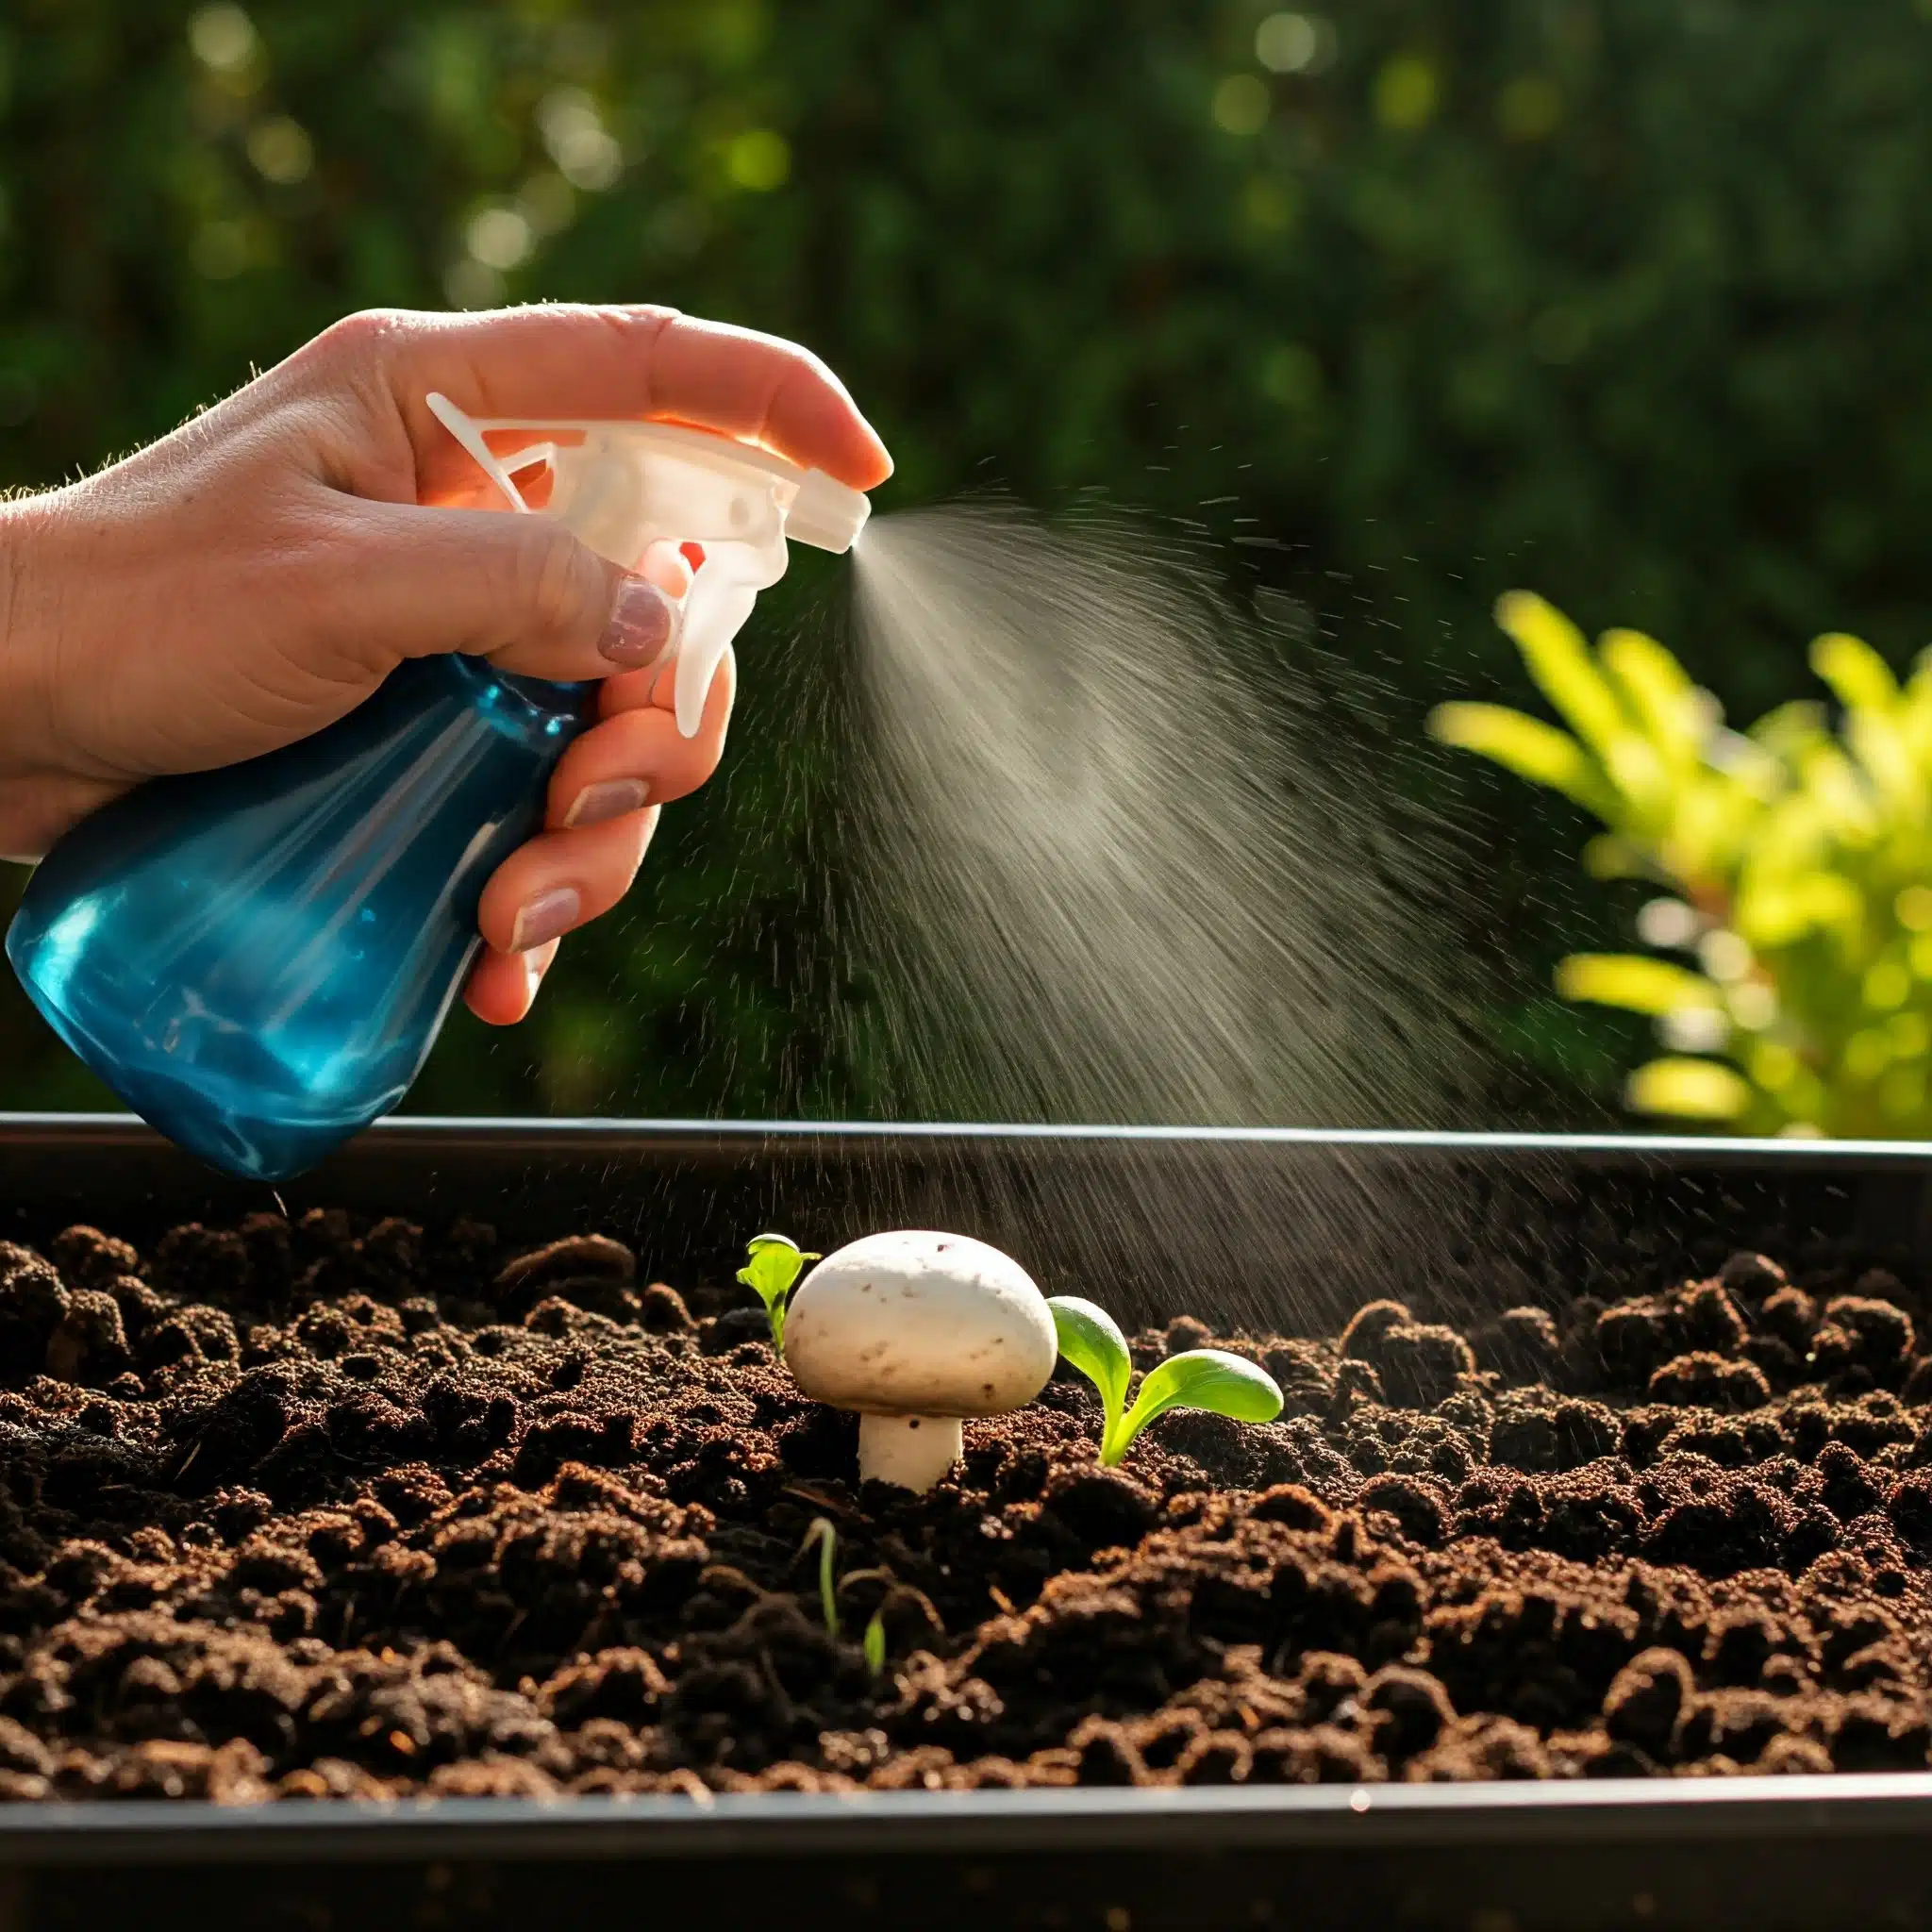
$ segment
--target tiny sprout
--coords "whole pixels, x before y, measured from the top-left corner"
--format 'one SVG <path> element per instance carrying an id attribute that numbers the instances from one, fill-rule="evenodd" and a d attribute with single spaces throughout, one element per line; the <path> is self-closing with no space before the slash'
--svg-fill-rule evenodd
<path id="1" fill-rule="evenodd" d="M 1077 1297 L 1049 1298 L 1062 1357 L 1096 1386 L 1103 1403 L 1104 1420 L 1099 1460 L 1103 1466 L 1118 1466 L 1138 1434 L 1157 1416 L 1176 1407 L 1202 1409 L 1244 1422 L 1271 1422 L 1283 1407 L 1283 1394 L 1274 1379 L 1256 1364 L 1221 1350 L 1195 1350 L 1168 1357 L 1146 1374 L 1131 1408 L 1124 1408 L 1132 1371 L 1128 1343 L 1115 1321 L 1097 1305 Z"/>
<path id="2" fill-rule="evenodd" d="M 830 1520 L 821 1515 L 813 1519 L 807 1531 L 800 1554 L 807 1554 L 816 1541 L 819 1546 L 819 1565 L 818 1581 L 823 1620 L 827 1637 L 836 1642 L 840 1639 L 841 1628 L 837 1607 L 834 1571 L 837 1533 Z"/>
<path id="3" fill-rule="evenodd" d="M 810 1522 L 800 1550 L 801 1557 L 818 1545 L 818 1585 L 823 1623 L 828 1639 L 840 1641 L 841 1626 L 837 1606 L 838 1582 L 835 1577 L 837 1531 L 829 1519 L 821 1515 Z M 868 1621 L 861 1637 L 862 1653 L 871 1675 L 876 1679 L 884 1670 L 888 1651 L 882 1604 Z M 843 1580 L 846 1585 L 863 1578 L 891 1578 L 888 1572 L 872 1570 L 852 1572 Z"/>
<path id="4" fill-rule="evenodd" d="M 747 1244 L 748 1263 L 738 1271 L 736 1278 L 758 1292 L 767 1310 L 774 1347 L 782 1351 L 786 1307 L 791 1291 L 807 1263 L 822 1258 L 818 1254 L 803 1251 L 791 1239 L 772 1232 L 754 1237 Z"/>

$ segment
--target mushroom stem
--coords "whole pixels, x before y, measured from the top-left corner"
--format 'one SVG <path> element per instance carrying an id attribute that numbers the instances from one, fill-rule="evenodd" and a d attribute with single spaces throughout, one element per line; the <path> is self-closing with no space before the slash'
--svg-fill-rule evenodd
<path id="1" fill-rule="evenodd" d="M 864 1414 L 860 1417 L 858 1473 L 861 1480 L 879 1480 L 923 1493 L 942 1478 L 963 1453 L 963 1426 L 958 1417 Z"/>

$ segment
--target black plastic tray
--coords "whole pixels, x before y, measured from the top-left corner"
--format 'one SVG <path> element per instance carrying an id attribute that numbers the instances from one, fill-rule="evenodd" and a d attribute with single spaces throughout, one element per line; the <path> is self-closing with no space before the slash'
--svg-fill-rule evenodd
<path id="1" fill-rule="evenodd" d="M 1932 1774 L 1660 1783 L 731 1798 L 224 1811 L 193 1805 L 0 1807 L 0 1929 L 211 1921 L 223 1926 L 745 1925 L 991 1927 L 1406 1926 L 1525 1932 L 1535 1927 L 1932 1927 Z M 888 1220 L 942 1224 L 999 1239 L 1050 1283 L 1083 1282 L 1136 1313 L 1324 1323 L 1372 1291 L 1449 1307 L 1580 1291 L 1605 1264 L 1666 1277 L 1751 1244 L 1788 1254 L 1811 1246 L 1921 1274 L 1932 1244 L 1932 1149 L 1911 1146 L 1596 1138 L 401 1120 L 382 1125 L 280 1198 L 432 1220 L 467 1212 L 533 1235 L 592 1224 L 624 1235 L 673 1278 L 724 1270 L 749 1230 L 778 1224 L 824 1244 Z M 125 1118 L 0 1115 L 0 1235 L 29 1239 L 81 1217 L 129 1234 L 269 1205 L 272 1191 L 211 1175 Z"/>

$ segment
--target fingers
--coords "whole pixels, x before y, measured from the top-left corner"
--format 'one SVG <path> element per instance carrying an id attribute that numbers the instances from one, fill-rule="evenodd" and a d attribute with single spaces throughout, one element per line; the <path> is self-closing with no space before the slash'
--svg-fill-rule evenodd
<path id="1" fill-rule="evenodd" d="M 489 656 L 506 671 L 559 680 L 591 679 L 656 664 L 673 639 L 679 608 L 659 585 L 675 576 L 668 564 L 658 558 L 650 575 L 632 575 L 599 557 L 559 525 L 539 517 L 344 501 L 341 513 L 349 522 L 351 568 L 338 569 L 322 613 L 360 649 L 386 662 L 446 652 Z"/>
<path id="2" fill-rule="evenodd" d="M 505 954 L 486 946 L 475 963 L 464 991 L 465 1003 L 479 1019 L 496 1025 L 513 1024 L 527 1015 L 543 977 L 559 950 L 560 941 L 555 941 L 521 954 Z"/>
<path id="3" fill-rule="evenodd" d="M 721 760 L 735 696 L 736 656 L 728 651 L 714 675 L 697 733 L 688 740 L 679 733 L 672 711 L 668 675 L 658 674 L 659 704 L 644 689 L 649 674 L 638 674 L 608 683 L 603 693 L 604 720 L 579 737 L 565 753 L 551 781 L 547 823 L 554 829 L 596 824 L 646 804 L 670 804 L 695 791 L 708 779 Z"/>
<path id="4" fill-rule="evenodd" d="M 611 909 L 629 889 L 655 832 L 660 812 L 655 806 L 595 824 L 543 832 L 508 858 L 484 888 L 477 923 L 487 943 L 499 952 L 514 954 L 536 949 Z"/>
<path id="5" fill-rule="evenodd" d="M 608 910 L 628 891 L 655 833 L 662 803 L 686 795 L 711 775 L 722 754 L 736 686 L 735 656 L 727 651 L 708 697 L 700 730 L 691 741 L 680 736 L 669 708 L 668 683 L 645 672 L 609 680 L 604 687 L 606 718 L 576 740 L 560 762 L 550 788 L 546 831 L 510 856 L 488 883 L 479 910 L 479 926 L 487 942 L 464 991 L 470 1008 L 489 1024 L 512 1024 L 526 1014 L 563 933 Z M 663 706 L 653 701 L 653 682 L 664 683 Z"/>
<path id="6" fill-rule="evenodd" d="M 688 741 L 681 736 L 670 712 L 652 707 L 617 714 L 583 735 L 570 749 L 551 782 L 549 824 L 558 829 L 593 824 L 650 804 L 671 804 L 697 790 L 715 770 L 722 748 L 722 725 Z"/>
<path id="7" fill-rule="evenodd" d="M 840 381 L 811 352 L 781 339 L 726 325 L 700 321 L 659 307 L 549 305 L 460 315 L 372 314 L 337 326 L 345 348 L 375 358 L 407 423 L 425 484 L 462 474 L 469 465 L 423 405 L 425 391 L 442 390 L 473 416 L 495 418 L 675 420 L 758 442 L 806 467 L 821 469 L 855 489 L 871 490 L 891 474 L 891 458 Z"/>

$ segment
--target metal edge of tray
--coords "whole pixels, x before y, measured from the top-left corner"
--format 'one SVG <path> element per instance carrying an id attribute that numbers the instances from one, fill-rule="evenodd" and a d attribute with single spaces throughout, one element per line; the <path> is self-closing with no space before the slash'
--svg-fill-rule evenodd
<path id="1" fill-rule="evenodd" d="M 1201 1209 L 1194 1253 L 1240 1274 L 1286 1233 L 1346 1247 L 1352 1227 L 1405 1224 L 1448 1239 L 1441 1213 L 1417 1215 L 1411 1197 L 1419 1185 L 1438 1189 L 1431 1208 L 1481 1217 L 1493 1187 L 1517 1203 L 1518 1221 L 1606 1187 L 1646 1191 L 1690 1222 L 1737 1187 L 1778 1196 L 1807 1226 L 1850 1219 L 1912 1246 L 1932 1242 L 1932 1144 L 1296 1128 L 413 1117 L 390 1118 L 347 1142 L 312 1172 L 275 1188 L 207 1169 L 131 1115 L 0 1112 L 0 1152 L 11 1188 L 0 1201 L 0 1233 L 65 1210 L 77 1219 L 121 1217 L 136 1240 L 161 1222 L 324 1206 L 432 1220 L 471 1210 L 479 1189 L 507 1234 L 575 1211 L 649 1248 L 663 1266 L 691 1263 L 701 1224 L 710 1266 L 726 1225 L 741 1241 L 742 1216 L 812 1216 L 823 1234 L 845 1240 L 880 1215 L 955 1214 L 963 1233 L 1023 1228 L 1043 1265 L 1070 1245 L 1118 1281 L 1170 1243 L 1176 1206 Z M 695 1210 L 685 1253 L 666 1232 L 665 1208 Z"/>
<path id="2" fill-rule="evenodd" d="M 477 1856 L 483 1831 L 491 1862 L 945 1853 L 949 1855 L 1337 1848 L 1362 1853 L 1452 1845 L 1460 1849 L 1689 1842 L 1714 1847 L 1907 1835 L 1923 1840 L 1932 1825 L 1932 1772 L 1718 1779 L 1154 1790 L 719 1795 L 703 1804 L 684 1798 L 442 1799 L 390 1805 L 306 1803 L 256 1807 L 156 1800 L 0 1807 L 0 1867 L 295 1863 L 323 1858 L 376 1864 Z"/>
<path id="3" fill-rule="evenodd" d="M 1641 1241 L 1683 1250 L 1729 1223 L 1791 1242 L 1856 1232 L 1879 1265 L 1932 1249 L 1932 1144 L 1296 1128 L 405 1117 L 381 1122 L 281 1188 L 214 1173 L 128 1115 L 0 1114 L 0 1154 L 9 1186 L 0 1196 L 0 1233 L 31 1240 L 54 1217 L 111 1220 L 137 1241 L 174 1222 L 326 1207 L 435 1223 L 479 1210 L 508 1238 L 548 1238 L 544 1226 L 571 1214 L 634 1243 L 646 1267 L 715 1275 L 752 1227 L 811 1225 L 823 1247 L 881 1224 L 945 1225 L 1017 1247 L 1045 1282 L 1106 1278 L 1132 1319 L 1149 1319 L 1167 1281 L 1213 1282 L 1252 1307 L 1291 1259 L 1308 1320 L 1339 1315 L 1395 1283 L 1451 1319 L 1462 1311 L 1437 1295 L 1469 1293 L 1461 1254 L 1515 1257 L 1551 1280 L 1573 1271 L 1604 1217 L 1641 1226 Z"/>
<path id="4" fill-rule="evenodd" d="M 628 1152 L 725 1155 L 853 1155 L 896 1148 L 1080 1152 L 1139 1146 L 1494 1157 L 1536 1156 L 1591 1165 L 1763 1167 L 1791 1171 L 1911 1169 L 1932 1165 L 1932 1141 L 1503 1132 L 1414 1129 L 896 1122 L 746 1121 L 716 1119 L 401 1115 L 380 1120 L 336 1153 L 318 1173 L 325 1175 L 338 1164 L 442 1153 L 503 1152 L 556 1157 L 614 1157 Z M 172 1157 L 185 1171 L 208 1172 L 169 1147 L 163 1137 L 133 1114 L 0 1110 L 0 1149 L 74 1145 Z"/>

